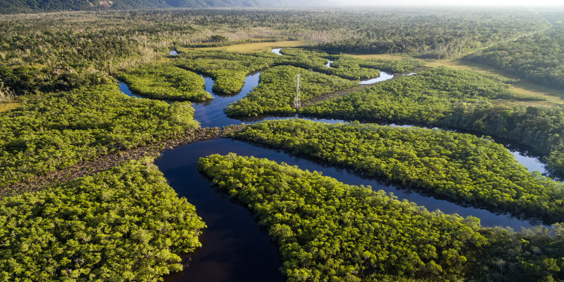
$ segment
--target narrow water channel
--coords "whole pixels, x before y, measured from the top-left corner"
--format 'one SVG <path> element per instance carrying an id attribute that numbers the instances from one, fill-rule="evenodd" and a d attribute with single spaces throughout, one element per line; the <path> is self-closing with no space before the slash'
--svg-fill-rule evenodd
<path id="1" fill-rule="evenodd" d="M 394 78 L 394 75 L 390 73 L 388 73 L 384 71 L 380 71 L 380 76 L 376 78 L 371 79 L 363 80 L 358 83 L 361 85 L 367 85 L 374 84 L 376 83 L 385 81 Z"/>
<path id="2" fill-rule="evenodd" d="M 269 149 L 240 141 L 220 138 L 196 143 L 165 151 L 156 164 L 180 197 L 186 197 L 189 202 L 196 206 L 197 212 L 208 225 L 201 238 L 203 247 L 191 256 L 190 266 L 185 271 L 165 277 L 165 281 L 283 281 L 284 277 L 280 274 L 281 258 L 276 246 L 270 241 L 270 237 L 260 228 L 253 215 L 244 207 L 233 202 L 224 194 L 210 188 L 211 182 L 197 172 L 197 159 L 213 154 L 227 154 L 232 152 L 245 156 L 252 156 L 295 165 L 302 169 L 319 171 L 344 183 L 354 185 L 371 185 L 373 189 L 391 192 L 401 200 L 409 200 L 432 211 L 437 210 L 447 213 L 478 217 L 483 226 L 507 226 L 518 230 L 522 227 L 528 227 L 538 224 L 481 209 L 466 207 L 389 185 L 385 185 L 375 180 L 363 178 L 349 171 L 324 165 L 307 159 L 292 156 L 282 151 Z M 195 117 L 203 127 L 222 127 L 227 125 L 242 124 L 241 120 L 228 118 L 223 111 L 227 105 L 243 98 L 259 84 L 260 72 L 247 77 L 243 88 L 239 94 L 231 96 L 217 95 L 212 91 L 214 80 L 205 76 L 206 90 L 214 96 L 214 100 L 207 103 L 194 103 Z M 530 170 L 536 170 L 545 173 L 544 165 L 536 158 L 528 156 L 527 152 L 519 149 L 510 148 L 516 159 Z M 244 122 L 251 123 L 269 119 L 287 119 L 293 117 L 259 117 Z M 346 122 L 341 120 L 311 119 L 316 121 L 329 123 Z M 120 89 L 130 96 L 136 96 L 120 84 Z M 393 74 L 379 78 L 378 82 L 393 78 Z"/>
<path id="3" fill-rule="evenodd" d="M 394 78 L 394 74 L 383 71 L 381 71 L 381 75 L 379 77 L 370 79 L 362 80 L 358 83 L 361 85 L 368 85 L 373 84 L 384 81 Z M 282 56 L 281 49 L 283 48 L 275 48 L 271 50 L 271 51 L 276 54 Z M 325 67 L 331 68 L 334 61 L 332 60 L 328 60 L 328 62 Z M 412 75 L 416 73 L 409 73 L 411 74 L 406 74 L 408 75 Z"/>
<path id="4" fill-rule="evenodd" d="M 116 81 L 118 82 L 120 91 L 124 93 L 126 95 L 130 97 L 139 98 L 143 98 L 143 97 L 133 94 L 131 90 L 129 88 L 127 84 L 119 80 Z"/>
<path id="5" fill-rule="evenodd" d="M 258 117 L 235 119 L 227 117 L 222 110 L 228 105 L 243 98 L 256 87 L 259 85 L 260 73 L 257 73 L 247 76 L 244 86 L 239 94 L 231 96 L 217 95 L 212 90 L 215 81 L 209 77 L 204 77 L 206 91 L 212 94 L 214 98 L 211 102 L 195 103 L 193 105 L 195 109 L 195 119 L 200 122 L 202 127 L 222 127 L 230 125 L 237 125 L 243 123 L 250 124 L 266 120 L 281 120 L 290 118 L 292 117 Z M 545 164 L 539 160 L 539 157 L 531 154 L 524 148 L 515 148 L 507 143 L 508 149 L 514 156 L 516 160 L 526 167 L 530 172 L 537 171 L 544 175 L 548 173 Z M 334 124 L 339 122 L 348 123 L 348 121 L 336 119 L 325 119 L 306 117 L 298 117 L 303 119 Z M 120 90 L 125 94 L 131 97 L 140 98 L 144 98 L 133 93 L 126 84 L 118 80 Z M 400 125 L 390 124 L 390 126 L 413 127 L 410 125 Z"/>
<path id="6" fill-rule="evenodd" d="M 238 95 L 232 96 L 217 95 L 213 91 L 214 80 L 209 77 L 204 77 L 206 86 L 206 91 L 212 94 L 214 98 L 211 102 L 199 103 L 194 103 L 195 113 L 195 119 L 199 121 L 202 127 L 222 127 L 230 125 L 237 125 L 243 123 L 250 124 L 266 120 L 278 120 L 287 119 L 293 117 L 257 117 L 238 119 L 229 118 L 223 111 L 228 105 L 243 98 L 255 88 L 259 85 L 260 73 L 256 73 L 246 77 L 245 83 L 242 89 Z M 510 151 L 520 163 L 527 167 L 531 172 L 538 171 L 542 174 L 547 174 L 545 166 L 537 157 L 532 156 L 527 152 L 521 148 L 511 148 Z M 320 122 L 331 123 L 348 123 L 348 121 L 336 119 L 321 119 L 306 117 L 299 118 Z M 394 76 L 382 71 L 379 82 L 391 79 Z M 413 127 L 410 125 L 400 125 L 403 127 Z M 391 126 L 399 126 L 392 123 Z"/>
<path id="7" fill-rule="evenodd" d="M 281 54 L 281 49 L 283 48 L 275 48 L 271 50 L 272 52 L 278 55 L 283 56 L 282 52 Z"/>
<path id="8" fill-rule="evenodd" d="M 193 104 L 195 111 L 195 119 L 200 122 L 201 127 L 223 127 L 229 125 L 240 124 L 241 121 L 227 117 L 224 112 L 224 110 L 228 105 L 237 101 L 243 98 L 252 91 L 254 87 L 258 86 L 260 77 L 260 73 L 256 73 L 246 77 L 244 86 L 238 94 L 239 95 L 232 95 L 228 96 L 224 95 L 217 95 L 213 90 L 214 80 L 209 77 L 204 77 L 206 91 L 212 94 L 214 99 L 208 102 L 198 103 Z"/>

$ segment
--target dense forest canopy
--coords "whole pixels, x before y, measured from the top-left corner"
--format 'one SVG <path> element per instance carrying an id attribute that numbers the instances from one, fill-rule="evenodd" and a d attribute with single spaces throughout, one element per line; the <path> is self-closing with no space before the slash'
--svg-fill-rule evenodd
<path id="1" fill-rule="evenodd" d="M 297 168 L 264 159 L 242 157 L 231 154 L 226 156 L 214 155 L 199 160 L 198 167 L 204 174 L 212 178 L 222 191 L 246 205 L 258 216 L 259 223 L 265 226 L 278 245 L 283 256 L 283 271 L 290 281 L 321 281 L 333 279 L 337 280 L 360 281 L 379 276 L 395 276 L 429 278 L 456 278 L 467 271 L 467 260 L 475 248 L 485 243 L 485 238 L 478 233 L 479 226 L 473 219 L 431 212 L 406 201 L 402 202 L 382 192 L 375 192 L 366 187 L 349 186 L 315 172 L 303 171 Z"/>
<path id="2" fill-rule="evenodd" d="M 486 138 L 479 138 L 473 135 L 437 130 L 416 128 L 386 127 L 374 125 L 346 124 L 333 125 L 296 119 L 283 121 L 267 121 L 248 126 L 236 127 L 230 130 L 223 130 L 226 136 L 266 145 L 273 148 L 286 150 L 296 155 L 311 157 L 332 165 L 350 169 L 365 176 L 378 178 L 399 183 L 410 189 L 421 190 L 437 197 L 478 207 L 484 207 L 497 212 L 508 212 L 515 216 L 543 219 L 550 223 L 559 222 L 564 216 L 564 184 L 530 172 L 516 161 L 506 148 Z"/>
<path id="3" fill-rule="evenodd" d="M 562 89 L 563 12 L 520 9 L 322 9 L 312 10 L 284 9 L 165 9 L 175 7 L 257 6 L 260 0 L 60 0 L 0 1 L 0 13 L 23 13 L 0 16 L 0 263 L 0 280 L 26 281 L 75 280 L 160 281 L 163 275 L 185 268 L 178 255 L 200 247 L 199 236 L 205 225 L 185 199 L 179 198 L 152 162 L 162 151 L 204 139 L 230 137 L 302 157 L 309 158 L 368 177 L 386 181 L 466 207 L 482 208 L 518 217 L 510 220 L 540 219 L 546 224 L 561 222 L 564 217 L 564 183 L 527 170 L 504 147 L 485 135 L 504 138 L 514 145 L 527 145 L 543 158 L 553 175 L 564 176 L 564 107 L 543 92 L 540 97 L 515 86 L 522 83 L 503 72 L 498 76 L 460 69 L 472 64 L 485 71 L 484 62 L 538 83 Z M 562 224 L 519 231 L 481 227 L 477 218 L 443 214 L 365 187 L 349 186 L 331 178 L 272 161 L 232 155 L 200 158 L 198 169 L 235 201 L 249 207 L 280 249 L 284 261 L 281 270 L 289 281 L 564 281 L 564 229 Z M 345 119 L 352 123 L 332 125 L 300 119 L 244 124 L 228 116 L 256 116 L 272 114 Z M 199 128 L 198 116 L 238 125 L 222 128 Z M 412 124 L 440 129 L 404 128 L 364 124 L 357 121 Z M 395 73 L 377 85 L 359 85 L 359 80 L 376 77 L 385 72 Z M 129 97 L 120 92 L 115 78 L 122 80 L 143 99 Z M 294 105 L 298 73 L 300 77 L 301 108 Z M 204 156 L 217 152 L 213 146 L 188 152 Z M 203 187 L 183 182 L 179 189 L 210 188 L 203 177 Z M 213 90 L 206 93 L 204 75 L 213 78 Z M 175 164 L 174 172 L 184 171 L 184 159 Z M 288 155 L 271 151 L 273 158 Z M 41 11 L 67 11 L 54 13 L 32 14 Z M 269 49 L 283 47 L 280 54 Z"/>
<path id="4" fill-rule="evenodd" d="M 330 52 L 363 53 L 367 54 L 380 53 L 407 53 L 426 58 L 441 58 L 464 55 L 484 47 L 491 46 L 503 41 L 517 38 L 525 34 L 537 32 L 547 28 L 548 24 L 531 13 L 522 14 L 518 13 L 507 14 L 475 11 L 470 13 L 461 11 L 457 13 L 419 13 L 413 14 L 409 17 L 399 19 L 395 13 L 386 13 L 379 15 L 378 20 L 368 21 L 364 19 L 370 15 L 360 13 L 356 19 L 358 28 L 354 31 L 353 36 L 329 42 L 320 42 L 323 50 Z M 440 18 L 440 25 L 435 21 Z"/>
<path id="5" fill-rule="evenodd" d="M 150 158 L 131 161 L 99 174 L 78 179 L 50 189 L 0 199 L 0 238 L 3 243 L 0 253 L 0 281 L 57 281 L 66 280 L 157 281 L 161 276 L 184 269 L 179 255 L 194 251 L 201 246 L 198 238 L 205 225 L 197 215 L 195 207 L 187 202 L 185 198 L 179 198 Z"/>
<path id="6" fill-rule="evenodd" d="M 406 53 L 431 57 L 456 56 L 501 42 L 546 29 L 549 25 L 541 18 L 525 10 L 500 11 L 496 10 L 422 10 L 418 11 L 381 9 L 376 10 L 214 10 L 128 11 L 115 11 L 104 13 L 62 13 L 35 15 L 4 16 L 0 18 L 0 79 L 17 94 L 66 90 L 82 86 L 89 86 L 108 82 L 107 74 L 112 74 L 123 68 L 158 60 L 168 51 L 178 46 L 187 46 L 210 42 L 219 35 L 232 42 L 257 38 L 273 40 L 302 40 L 307 45 L 319 45 L 327 51 L 338 52 Z"/>
<path id="7" fill-rule="evenodd" d="M 194 110 L 189 102 L 178 102 L 170 104 L 160 101 L 131 98 L 120 92 L 116 84 L 88 89 L 78 89 L 71 92 L 63 92 L 31 100 L 21 107 L 12 111 L 0 114 L 0 187 L 29 177 L 63 169 L 79 163 L 117 152 L 180 136 L 188 130 L 199 127 L 198 122 L 193 120 Z"/>
<path id="8" fill-rule="evenodd" d="M 357 84 L 355 82 L 346 80 L 335 76 L 326 75 L 291 66 L 280 66 L 269 69 L 261 74 L 259 87 L 242 99 L 228 106 L 225 111 L 230 116 L 255 116 L 267 114 L 291 114 L 297 112 L 293 104 L 295 99 L 296 93 L 295 86 L 297 77 L 299 73 L 302 86 L 300 90 L 301 99 L 305 102 L 320 95 L 352 87 Z"/>
<path id="9" fill-rule="evenodd" d="M 440 67 L 421 72 L 416 75 L 403 77 L 387 83 L 379 84 L 360 92 L 353 93 L 339 99 L 325 101 L 305 108 L 301 112 L 305 114 L 311 114 L 361 120 L 377 120 L 389 122 L 400 122 L 429 123 L 436 122 L 454 113 L 454 106 L 462 104 L 471 105 L 493 102 L 502 99 L 513 100 L 530 99 L 530 97 L 523 97 L 509 90 L 505 80 L 498 77 L 489 76 L 470 71 L 463 71 L 453 70 L 444 67 Z"/>
<path id="10" fill-rule="evenodd" d="M 549 30 L 533 35 L 524 37 L 515 41 L 503 43 L 469 56 L 466 59 L 494 66 L 539 84 L 559 89 L 564 89 L 564 25 L 557 25 Z"/>
<path id="11" fill-rule="evenodd" d="M 526 106 L 528 101 L 543 100 L 539 97 L 523 96 L 510 91 L 508 85 L 512 81 L 470 71 L 459 71 L 440 67 L 405 77 L 339 98 L 325 101 L 307 106 L 300 110 L 302 114 L 320 117 L 379 122 L 417 124 L 446 127 L 471 131 L 512 140 L 531 147 L 545 156 L 552 170 L 559 176 L 564 175 L 564 142 L 560 136 L 564 136 L 564 107 L 542 107 Z M 506 99 L 515 102 L 522 101 L 521 104 L 506 103 Z"/>
<path id="12" fill-rule="evenodd" d="M 232 95 L 238 93 L 244 85 L 245 77 L 250 74 L 267 68 L 284 59 L 270 52 L 265 52 L 254 54 L 241 54 L 229 52 L 217 51 L 190 51 L 182 54 L 174 60 L 174 64 L 179 67 L 212 77 L 215 81 L 213 87 L 213 91 L 217 93 Z"/>
<path id="13" fill-rule="evenodd" d="M 350 186 L 316 172 L 312 172 L 267 160 L 230 154 L 225 156 L 213 155 L 200 159 L 197 168 L 212 179 L 219 189 L 246 206 L 257 215 L 259 221 L 278 245 L 283 258 L 282 270 L 287 276 L 289 281 L 310 281 L 334 279 L 340 281 L 453 281 L 458 280 L 481 281 L 552 281 L 563 279 L 564 231 L 561 225 L 555 225 L 553 229 L 541 228 L 516 232 L 500 228 L 481 228 L 476 218 L 462 218 L 457 215 L 449 215 L 436 211 L 432 212 L 407 201 L 400 201 L 382 191 L 374 191 L 366 187 Z"/>
<path id="14" fill-rule="evenodd" d="M 195 73 L 178 68 L 171 64 L 150 64 L 128 69 L 122 73 L 118 74 L 118 78 L 126 82 L 131 90 L 145 97 L 158 99 L 175 100 L 201 102 L 206 100 L 213 99 L 210 93 L 206 92 L 204 79 L 199 75 Z"/>
<path id="15" fill-rule="evenodd" d="M 380 69 L 395 72 L 402 72 L 414 69 L 423 64 L 421 60 L 407 59 L 397 61 L 353 58 L 355 57 L 344 55 L 331 55 L 324 52 L 305 50 L 301 48 L 285 48 L 281 50 L 282 56 L 276 55 L 271 52 L 261 52 L 248 54 L 211 50 L 189 50 L 175 57 L 174 64 L 179 67 L 212 77 L 215 81 L 213 88 L 213 92 L 224 94 L 235 94 L 242 88 L 247 75 L 275 66 L 294 66 L 300 68 L 304 71 L 314 71 L 319 78 L 324 74 L 332 76 L 337 80 L 341 78 L 349 80 L 356 80 L 374 78 L 380 76 Z M 288 91 L 291 87 L 287 80 L 282 91 Z M 312 81 L 318 87 L 324 87 L 322 81 Z M 328 60 L 332 60 L 331 68 L 327 66 Z M 253 115 L 247 112 L 242 115 Z M 285 81 L 290 77 L 284 77 Z M 308 83 L 303 85 L 307 87 Z"/>

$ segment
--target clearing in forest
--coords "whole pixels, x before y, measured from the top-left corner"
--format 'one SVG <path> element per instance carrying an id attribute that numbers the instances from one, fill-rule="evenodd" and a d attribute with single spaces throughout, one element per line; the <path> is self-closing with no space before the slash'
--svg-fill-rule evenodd
<path id="1" fill-rule="evenodd" d="M 518 94 L 535 97 L 540 96 L 547 99 L 546 101 L 537 101 L 533 102 L 529 101 L 524 102 L 520 102 L 520 104 L 525 104 L 528 106 L 536 105 L 545 106 L 552 106 L 562 104 L 564 104 L 564 91 L 546 87 L 544 86 L 529 82 L 512 74 L 506 72 L 493 67 L 457 58 L 449 58 L 451 59 L 430 60 L 426 60 L 425 67 L 435 68 L 436 67 L 443 66 L 458 70 L 470 70 L 485 74 L 495 75 L 515 80 L 516 82 L 509 84 L 510 90 Z M 406 58 L 406 56 L 391 54 L 371 54 L 367 55 L 351 55 L 354 57 L 364 59 L 402 60 Z"/>
<path id="2" fill-rule="evenodd" d="M 276 42 L 256 42 L 250 43 L 238 44 L 227 46 L 214 47 L 192 48 L 198 50 L 225 50 L 231 52 L 250 53 L 255 52 L 268 51 L 273 48 L 292 47 L 297 47 L 306 45 L 305 41 L 280 41 Z M 178 51 L 184 51 L 189 48 L 178 48 Z"/>
<path id="3" fill-rule="evenodd" d="M 20 106 L 20 104 L 18 103 L 0 103 L 0 113 L 3 112 L 11 110 L 16 108 Z"/>
<path id="4" fill-rule="evenodd" d="M 511 74 L 493 67 L 460 59 L 443 59 L 439 60 L 428 61 L 424 66 L 431 67 L 445 66 L 453 69 L 462 70 L 470 70 L 482 73 L 496 75 L 517 80 L 515 83 L 509 84 L 510 90 L 516 93 L 529 96 L 540 96 L 546 98 L 548 101 L 538 101 L 534 102 L 528 101 L 524 103 L 529 106 L 536 105 L 546 105 L 551 106 L 559 104 L 564 104 L 564 91 L 546 87 L 530 82 Z"/>

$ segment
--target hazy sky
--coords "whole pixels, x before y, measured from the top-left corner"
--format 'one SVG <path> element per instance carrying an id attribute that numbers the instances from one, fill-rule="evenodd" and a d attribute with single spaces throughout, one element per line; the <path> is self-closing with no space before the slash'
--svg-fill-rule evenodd
<path id="1" fill-rule="evenodd" d="M 377 6 L 385 5 L 390 6 L 405 5 L 414 6 L 433 5 L 466 6 L 470 5 L 475 6 L 564 6 L 564 0 L 527 0 L 529 1 L 521 0 L 419 0 L 421 1 L 413 0 L 333 0 L 337 3 L 351 5 L 379 5 Z"/>

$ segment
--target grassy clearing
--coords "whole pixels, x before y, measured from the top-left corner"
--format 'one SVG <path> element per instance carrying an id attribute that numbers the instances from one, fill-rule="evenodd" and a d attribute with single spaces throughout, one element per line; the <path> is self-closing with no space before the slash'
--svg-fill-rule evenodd
<path id="1" fill-rule="evenodd" d="M 487 65 L 467 61 L 460 59 L 443 59 L 441 60 L 428 60 L 424 66 L 433 68 L 436 67 L 443 66 L 458 70 L 470 70 L 486 74 L 496 75 L 512 79 L 516 79 L 520 81 L 510 84 L 510 90 L 516 93 L 523 95 L 536 97 L 536 96 L 546 97 L 547 101 L 535 101 L 517 102 L 518 104 L 532 106 L 532 105 L 541 106 L 552 106 L 558 104 L 564 104 L 564 91 L 550 88 L 528 82 L 514 75 Z M 406 58 L 406 56 L 391 54 L 350 55 L 354 57 L 364 59 L 402 60 Z"/>
<path id="2" fill-rule="evenodd" d="M 0 103 L 0 112 L 3 112 L 11 110 L 16 108 L 20 106 L 20 104 L 18 103 Z"/>
<path id="3" fill-rule="evenodd" d="M 395 54 L 376 54 L 362 55 L 348 54 L 350 55 L 357 58 L 364 59 L 372 59 L 391 60 L 402 60 L 408 58 L 410 58 L 409 57 L 397 55 Z"/>
<path id="4" fill-rule="evenodd" d="M 228 46 L 216 47 L 194 48 L 178 48 L 178 51 L 197 50 L 223 50 L 231 52 L 250 53 L 255 52 L 268 51 L 272 49 L 272 48 L 293 47 L 303 46 L 307 43 L 303 41 L 280 41 L 278 42 L 258 42 L 239 44 Z"/>
<path id="5" fill-rule="evenodd" d="M 518 79 L 519 81 L 510 85 L 510 90 L 516 93 L 529 96 L 539 96 L 544 97 L 548 100 L 544 102 L 540 101 L 535 101 L 519 102 L 519 104 L 528 105 L 534 105 L 549 106 L 557 104 L 564 104 L 564 91 L 550 88 L 528 82 L 516 76 L 490 66 L 458 59 L 446 59 L 440 60 L 427 61 L 425 65 L 427 67 L 434 67 L 443 66 L 459 70 L 470 70 L 486 74 L 491 74 L 509 78 L 512 79 Z"/>

